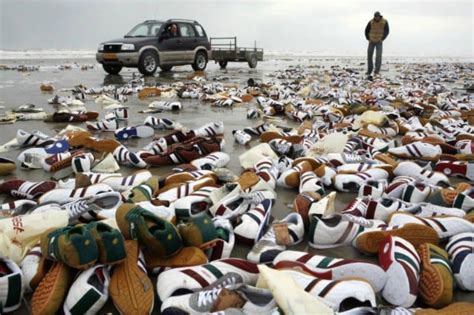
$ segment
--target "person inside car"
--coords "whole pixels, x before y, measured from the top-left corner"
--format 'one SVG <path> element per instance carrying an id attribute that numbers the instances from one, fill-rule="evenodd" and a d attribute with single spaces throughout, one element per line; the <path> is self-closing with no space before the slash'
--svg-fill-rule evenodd
<path id="1" fill-rule="evenodd" d="M 173 23 L 166 27 L 166 28 L 163 34 L 163 38 L 166 39 L 177 37 L 178 37 L 178 29 L 176 24 Z"/>

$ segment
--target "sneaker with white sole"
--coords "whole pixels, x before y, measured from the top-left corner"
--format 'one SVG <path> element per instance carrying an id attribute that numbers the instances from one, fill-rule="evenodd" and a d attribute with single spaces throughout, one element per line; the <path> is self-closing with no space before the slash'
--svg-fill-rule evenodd
<path id="1" fill-rule="evenodd" d="M 242 259 L 231 258 L 212 261 L 208 264 L 190 267 L 178 268 L 173 269 L 162 272 L 158 277 L 156 286 L 159 299 L 164 301 L 171 296 L 186 292 L 192 292 L 208 286 L 231 272 L 239 274 L 242 278 L 244 283 L 250 285 L 255 285 L 259 272 L 256 264 L 247 261 Z"/>
<path id="2" fill-rule="evenodd" d="M 448 187 L 450 186 L 450 182 L 447 176 L 440 172 L 434 172 L 424 169 L 416 163 L 408 161 L 398 163 L 398 165 L 393 171 L 395 176 L 408 176 L 413 178 L 424 183 L 436 186 Z"/>
<path id="3" fill-rule="evenodd" d="M 206 250 L 206 253 L 209 258 L 209 261 L 213 261 L 225 258 L 229 258 L 231 254 L 235 244 L 235 235 L 232 224 L 229 220 L 220 218 L 214 218 L 213 222 L 217 232 L 217 239 L 214 246 Z"/>
<path id="4" fill-rule="evenodd" d="M 276 255 L 285 250 L 286 246 L 295 245 L 304 240 L 304 225 L 300 214 L 296 213 L 290 213 L 283 219 L 277 222 L 274 222 L 272 225 L 260 240 L 256 242 L 251 251 L 247 255 L 247 260 L 258 263 L 263 263 L 272 262 Z"/>
<path id="5" fill-rule="evenodd" d="M 252 139 L 250 135 L 241 130 L 233 130 L 232 133 L 234 138 L 236 142 L 242 145 L 247 145 Z"/>
<path id="6" fill-rule="evenodd" d="M 176 102 L 158 101 L 154 101 L 148 105 L 148 108 L 156 110 L 165 111 L 178 111 L 182 109 L 182 106 L 180 102 Z"/>
<path id="7" fill-rule="evenodd" d="M 155 129 L 160 129 L 158 130 L 165 129 L 172 130 L 176 128 L 177 127 L 177 123 L 176 123 L 170 119 L 166 118 L 158 118 L 153 116 L 149 116 L 145 118 L 144 123 L 146 125 L 151 127 Z"/>
<path id="8" fill-rule="evenodd" d="M 85 187 L 76 189 L 72 189 L 62 188 L 53 189 L 42 195 L 38 200 L 40 204 L 48 202 L 53 202 L 63 204 L 82 198 L 91 197 L 100 193 L 109 192 L 113 191 L 111 187 L 106 184 L 101 183 L 95 184 Z"/>
<path id="9" fill-rule="evenodd" d="M 428 143 L 422 142 L 415 142 L 402 146 L 388 149 L 388 152 L 393 155 L 400 158 L 415 159 L 428 160 L 433 161 L 437 161 L 442 153 L 442 151 L 439 145 L 433 145 Z"/>
<path id="10" fill-rule="evenodd" d="M 106 131 L 113 132 L 118 129 L 118 122 L 116 119 L 112 119 L 106 120 L 108 119 L 103 119 L 97 122 L 86 122 L 87 129 L 91 130 L 92 131 Z"/>
<path id="11" fill-rule="evenodd" d="M 361 278 L 369 282 L 373 288 L 375 292 L 379 292 L 384 286 L 386 282 L 386 278 L 385 271 L 378 265 L 367 261 L 359 260 L 336 258 L 317 255 L 312 255 L 305 252 L 297 251 L 287 250 L 282 252 L 274 259 L 273 264 L 276 269 L 295 269 L 309 274 L 321 279 L 332 280 L 340 280 L 346 278 Z"/>
<path id="12" fill-rule="evenodd" d="M 192 165 L 199 169 L 204 170 L 212 170 L 216 168 L 222 168 L 226 166 L 230 161 L 230 157 L 227 153 L 223 152 L 214 152 L 212 153 L 207 155 L 201 158 L 196 159 L 192 161 L 191 162 L 191 166 Z"/>
<path id="13" fill-rule="evenodd" d="M 136 153 L 129 151 L 127 147 L 126 147 L 122 145 L 120 146 L 119 146 L 113 151 L 113 155 L 115 159 L 116 159 L 118 163 L 132 166 L 140 168 L 145 168 L 148 164 Z"/>
<path id="14" fill-rule="evenodd" d="M 380 245 L 379 258 L 379 263 L 386 272 L 387 280 L 385 285 L 382 291 L 382 295 L 385 300 L 393 305 L 407 307 L 412 306 L 417 298 L 418 292 L 418 285 L 420 274 L 420 258 L 414 246 L 404 239 L 399 237 L 387 236 Z"/>
<path id="15" fill-rule="evenodd" d="M 333 178 L 333 182 L 334 188 L 338 190 L 344 192 L 357 192 L 363 184 L 369 181 L 387 180 L 390 176 L 389 172 L 384 169 L 380 168 L 371 168 L 364 172 L 360 172 L 353 174 L 336 174 Z"/>
<path id="16" fill-rule="evenodd" d="M 75 279 L 70 288 L 64 303 L 63 308 L 65 314 L 97 314 L 107 302 L 109 295 L 108 291 L 110 278 L 108 266 L 100 265 L 96 265 L 82 272 Z"/>
<path id="17" fill-rule="evenodd" d="M 224 123 L 222 122 L 212 122 L 214 123 L 210 123 L 203 125 L 203 126 L 193 130 L 195 135 L 195 136 L 208 137 L 214 137 L 219 135 L 223 135 L 224 131 Z"/>

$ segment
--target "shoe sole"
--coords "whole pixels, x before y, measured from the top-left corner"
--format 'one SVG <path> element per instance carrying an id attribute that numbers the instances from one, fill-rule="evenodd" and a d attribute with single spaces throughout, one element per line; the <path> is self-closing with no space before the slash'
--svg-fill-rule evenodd
<path id="1" fill-rule="evenodd" d="M 426 304 L 437 308 L 442 307 L 450 303 L 452 299 L 452 294 L 453 290 L 452 281 L 446 277 L 443 277 L 449 274 L 443 274 L 434 266 L 430 263 L 430 250 L 428 244 L 423 244 L 417 249 L 421 260 L 421 270 L 419 284 L 419 292 L 420 296 Z"/>
<path id="2" fill-rule="evenodd" d="M 424 225 L 412 223 L 409 223 L 398 229 L 383 231 L 372 231 L 362 234 L 356 238 L 355 244 L 357 248 L 362 252 L 370 254 L 376 254 L 379 250 L 380 244 L 384 239 L 388 235 L 401 237 L 411 243 L 416 248 L 425 243 L 429 243 L 437 245 L 439 242 L 439 237 L 436 231 L 433 229 Z"/>
<path id="3" fill-rule="evenodd" d="M 31 302 L 31 310 L 33 315 L 54 314 L 60 309 L 62 305 L 70 286 L 72 279 L 69 268 L 64 264 L 60 262 L 55 262 L 45 276 L 40 282 L 33 294 Z"/>
<path id="4" fill-rule="evenodd" d="M 149 314 L 152 312 L 154 303 L 154 289 L 151 281 L 145 272 L 138 267 L 137 260 L 138 262 L 139 249 L 137 241 L 131 240 L 125 241 L 125 248 L 127 255 L 125 260 L 115 266 L 110 282 L 109 292 L 115 306 L 121 314 Z"/>
<path id="5" fill-rule="evenodd" d="M 317 270 L 301 262 L 295 261 L 284 261 L 286 260 L 278 262 L 275 266 L 276 269 L 294 269 L 314 276 L 318 278 L 330 280 L 337 280 L 359 278 L 364 280 L 370 283 L 376 293 L 381 291 L 386 282 L 386 274 L 382 268 L 377 265 L 372 264 L 375 268 L 368 269 L 368 265 L 372 265 L 369 263 L 359 262 L 354 262 L 331 268 Z"/>

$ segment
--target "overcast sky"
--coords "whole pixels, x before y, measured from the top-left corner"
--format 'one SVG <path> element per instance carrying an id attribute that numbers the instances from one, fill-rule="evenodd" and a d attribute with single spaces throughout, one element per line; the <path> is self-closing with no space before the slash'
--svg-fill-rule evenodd
<path id="1" fill-rule="evenodd" d="M 434 1 L 420 0 L 371 0 L 365 1 L 353 0 L 277 0 L 273 1 L 219 0 L 176 0 L 170 1 L 112 0 L 0 0 L 0 49 L 16 50 L 31 49 L 96 49 L 99 42 L 122 36 L 137 23 L 147 19 L 187 18 L 198 20 L 210 36 L 237 36 L 241 44 L 252 45 L 255 39 L 258 45 L 268 50 L 289 51 L 314 51 L 322 53 L 355 54 L 365 53 L 366 43 L 363 31 L 375 11 L 379 10 L 389 23 L 391 32 L 384 44 L 384 54 L 439 56 L 474 56 L 474 13 L 473 0 Z"/>

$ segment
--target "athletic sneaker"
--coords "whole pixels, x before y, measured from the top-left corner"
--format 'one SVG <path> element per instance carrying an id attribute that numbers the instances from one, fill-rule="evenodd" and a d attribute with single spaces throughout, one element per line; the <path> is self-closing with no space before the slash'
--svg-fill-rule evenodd
<path id="1" fill-rule="evenodd" d="M 420 276 L 420 258 L 414 246 L 404 239 L 399 237 L 387 236 L 380 245 L 379 258 L 379 263 L 386 272 L 387 280 L 385 285 L 382 291 L 382 295 L 385 300 L 393 305 L 405 307 L 411 307 L 417 298 L 418 292 L 418 284 Z"/>
<path id="2" fill-rule="evenodd" d="M 53 181 L 46 181 L 34 182 L 17 179 L 11 179 L 0 183 L 0 193 L 7 194 L 15 198 L 30 199 L 35 199 L 39 197 L 45 193 L 50 191 L 57 187 L 57 183 Z"/>
<path id="3" fill-rule="evenodd" d="M 453 273 L 458 287 L 464 290 L 474 291 L 474 233 L 461 233 L 450 238 L 450 239 L 446 247 L 451 263 Z"/>
<path id="4" fill-rule="evenodd" d="M 302 271 L 321 279 L 332 280 L 339 280 L 350 277 L 353 278 L 361 278 L 369 282 L 377 293 L 385 286 L 386 278 L 384 270 L 376 264 L 361 260 L 346 259 L 329 257 L 309 254 L 305 252 L 298 251 L 286 250 L 275 257 L 273 264 L 277 269 L 294 269 Z"/>
<path id="5" fill-rule="evenodd" d="M 289 269 L 287 270 L 280 270 L 280 272 L 284 273 L 292 278 L 296 283 L 296 284 L 315 297 L 323 299 L 325 303 L 329 305 L 333 310 L 342 315 L 346 310 L 349 314 L 352 309 L 354 311 L 363 309 L 376 307 L 376 298 L 374 290 L 371 285 L 367 281 L 360 279 L 327 280 L 318 278 L 308 274 L 294 270 Z"/>
<path id="6" fill-rule="evenodd" d="M 304 238 L 304 225 L 300 214 L 296 213 L 290 213 L 283 219 L 272 224 L 272 225 L 260 240 L 256 242 L 251 251 L 247 254 L 247 260 L 258 263 L 264 263 L 271 262 L 278 254 L 286 249 L 286 246 L 299 244 Z"/>
<path id="7" fill-rule="evenodd" d="M 236 238 L 242 242 L 249 244 L 253 244 L 259 241 L 263 235 L 269 223 L 270 216 L 273 203 L 272 199 L 265 199 L 255 205 L 250 207 L 248 211 L 243 214 L 240 218 L 240 222 L 235 226 L 234 231 Z"/>
<path id="8" fill-rule="evenodd" d="M 442 151 L 439 145 L 434 145 L 429 143 L 421 142 L 415 142 L 402 146 L 388 149 L 388 152 L 393 155 L 400 158 L 415 159 L 428 160 L 433 161 L 437 161 L 442 153 Z"/>
<path id="9" fill-rule="evenodd" d="M 237 142 L 242 145 L 247 145 L 252 139 L 250 135 L 245 132 L 241 130 L 233 130 L 232 133 L 235 140 Z"/>
<path id="10" fill-rule="evenodd" d="M 96 265 L 82 272 L 76 277 L 69 290 L 63 306 L 63 310 L 65 314 L 85 314 L 92 315 L 98 313 L 106 303 L 109 296 L 109 280 L 110 282 L 109 268 L 103 265 Z"/>
<path id="11" fill-rule="evenodd" d="M 259 272 L 256 264 L 247 261 L 242 259 L 231 258 L 212 261 L 208 264 L 198 266 L 172 269 L 162 272 L 158 277 L 156 286 L 159 299 L 164 301 L 171 296 L 186 292 L 192 292 L 199 290 L 208 286 L 231 272 L 239 274 L 242 278 L 244 283 L 250 285 L 255 285 Z"/>

